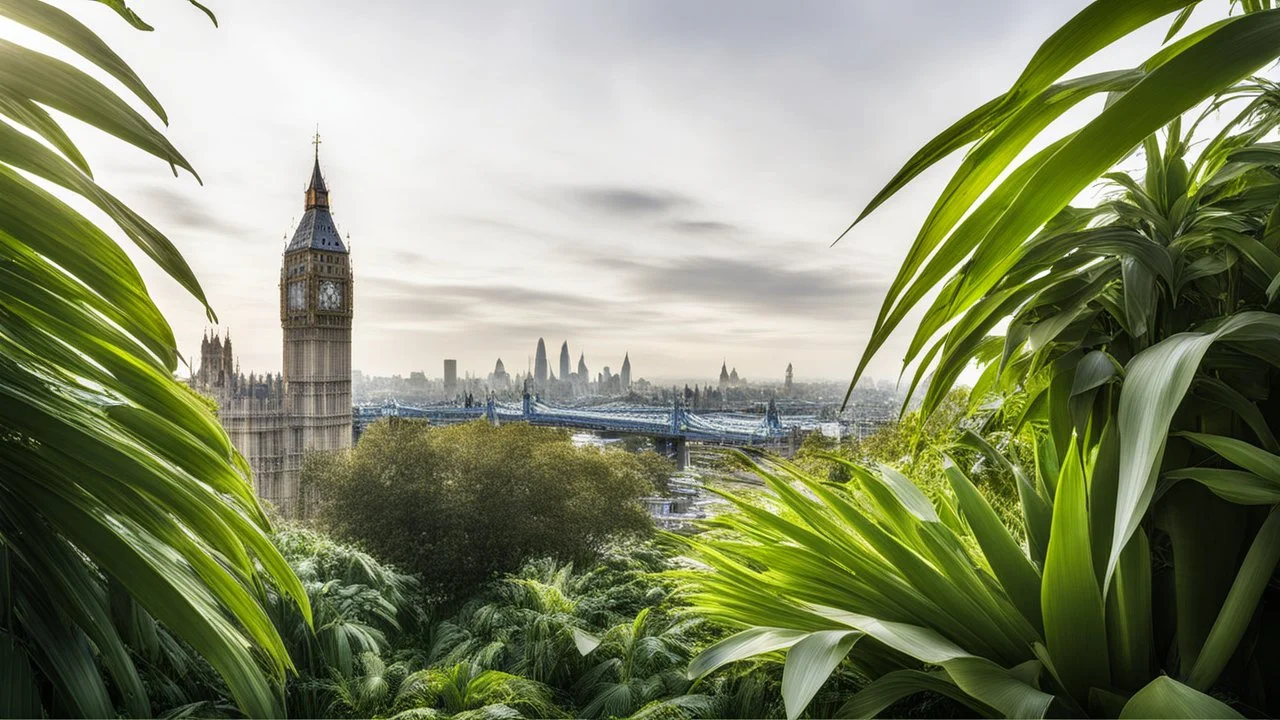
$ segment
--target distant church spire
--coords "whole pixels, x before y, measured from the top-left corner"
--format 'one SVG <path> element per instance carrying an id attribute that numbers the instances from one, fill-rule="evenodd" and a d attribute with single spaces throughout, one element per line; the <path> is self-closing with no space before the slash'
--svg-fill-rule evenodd
<path id="1" fill-rule="evenodd" d="M 306 193 L 305 210 L 316 208 L 328 208 L 329 204 L 327 187 L 320 169 L 318 157 L 319 146 L 322 142 L 318 129 L 312 142 L 315 148 L 315 156 L 312 175 Z"/>

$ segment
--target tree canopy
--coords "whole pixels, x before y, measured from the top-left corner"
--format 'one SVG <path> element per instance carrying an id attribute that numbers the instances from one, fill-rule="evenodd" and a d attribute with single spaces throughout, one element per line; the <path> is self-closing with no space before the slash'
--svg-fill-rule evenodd
<path id="1" fill-rule="evenodd" d="M 436 428 L 420 422 L 401 420 L 373 425 L 351 452 L 310 457 L 303 468 L 303 486 L 317 497 L 317 521 L 332 533 L 423 577 L 429 590 L 442 598 L 457 597 L 499 574 L 515 570 L 526 557 L 545 556 L 571 560 L 589 557 L 614 536 L 643 533 L 652 526 L 638 499 L 663 484 L 669 465 L 623 452 L 575 446 L 566 432 L 520 424 L 493 427 L 483 422 Z"/>

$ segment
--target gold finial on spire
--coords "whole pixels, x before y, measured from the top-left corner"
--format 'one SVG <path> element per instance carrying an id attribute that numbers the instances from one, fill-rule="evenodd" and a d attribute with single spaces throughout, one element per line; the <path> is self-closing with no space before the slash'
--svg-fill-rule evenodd
<path id="1" fill-rule="evenodd" d="M 320 134 L 318 130 L 318 123 L 316 126 L 316 131 L 312 143 L 315 148 L 315 156 L 318 161 L 318 150 L 319 146 L 322 142 Z"/>

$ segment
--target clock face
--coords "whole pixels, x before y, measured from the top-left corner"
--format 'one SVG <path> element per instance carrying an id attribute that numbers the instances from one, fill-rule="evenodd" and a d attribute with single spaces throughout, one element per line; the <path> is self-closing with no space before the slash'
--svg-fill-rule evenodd
<path id="1" fill-rule="evenodd" d="M 306 292 L 305 291 L 305 282 L 293 282 L 288 285 L 288 308 L 291 310 L 300 310 L 305 309 Z"/>
<path id="2" fill-rule="evenodd" d="M 319 308 L 323 310 L 337 310 L 341 308 L 342 304 L 342 289 L 340 284 L 331 280 L 325 280 L 320 283 L 319 288 Z"/>

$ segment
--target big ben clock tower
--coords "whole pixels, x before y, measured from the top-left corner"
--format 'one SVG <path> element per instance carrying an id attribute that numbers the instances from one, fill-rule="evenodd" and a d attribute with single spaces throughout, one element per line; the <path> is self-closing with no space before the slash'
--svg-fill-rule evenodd
<path id="1" fill-rule="evenodd" d="M 353 278 L 349 252 L 339 235 L 330 212 L 328 191 L 318 163 L 319 137 L 317 133 L 315 163 L 309 185 L 305 192 L 305 212 L 283 255 L 280 285 L 280 310 L 283 333 L 283 374 L 288 420 L 284 440 L 286 475 L 297 479 L 304 452 L 350 448 L 352 441 L 351 347 L 353 308 Z"/>

